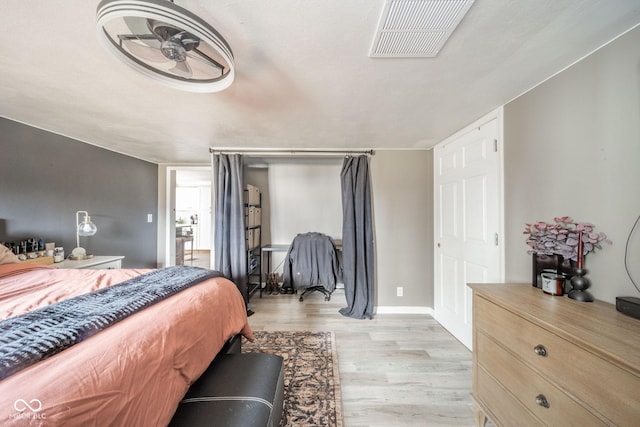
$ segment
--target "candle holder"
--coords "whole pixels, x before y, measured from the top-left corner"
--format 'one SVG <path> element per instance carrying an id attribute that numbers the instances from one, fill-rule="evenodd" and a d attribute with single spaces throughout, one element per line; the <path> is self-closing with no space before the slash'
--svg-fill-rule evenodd
<path id="1" fill-rule="evenodd" d="M 571 284 L 573 289 L 568 293 L 568 297 L 577 301 L 584 302 L 593 302 L 594 298 L 587 290 L 591 284 L 589 279 L 584 276 L 588 273 L 588 270 L 583 268 L 577 268 L 574 270 L 574 274 L 571 278 Z"/>
<path id="2" fill-rule="evenodd" d="M 588 273 L 587 269 L 583 268 L 584 256 L 584 246 L 582 236 L 582 230 L 578 234 L 578 243 L 577 266 L 571 279 L 572 289 L 568 294 L 568 297 L 577 301 L 584 302 L 593 302 L 594 298 L 587 290 L 590 286 L 590 280 L 584 276 Z"/>

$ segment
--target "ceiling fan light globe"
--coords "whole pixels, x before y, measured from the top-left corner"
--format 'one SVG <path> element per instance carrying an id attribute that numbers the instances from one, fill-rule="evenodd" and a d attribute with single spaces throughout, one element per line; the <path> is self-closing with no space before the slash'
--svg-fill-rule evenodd
<path id="1" fill-rule="evenodd" d="M 179 43 L 177 43 L 171 39 L 162 43 L 161 50 L 162 54 L 167 58 L 174 61 L 180 62 L 184 62 L 187 57 L 187 53 L 184 47 Z"/>

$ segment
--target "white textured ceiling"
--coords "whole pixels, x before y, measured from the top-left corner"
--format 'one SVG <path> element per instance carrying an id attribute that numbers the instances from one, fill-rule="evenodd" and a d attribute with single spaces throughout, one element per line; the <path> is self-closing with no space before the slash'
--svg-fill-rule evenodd
<path id="1" fill-rule="evenodd" d="M 211 24 L 230 42 L 236 61 L 236 80 L 228 90 L 207 95 L 170 89 L 133 71 L 104 51 L 95 37 L 95 13 L 98 0 L 0 0 L 0 20 L 3 36 L 0 45 L 0 116 L 146 160 L 161 163 L 207 163 L 210 147 L 303 148 L 428 148 L 497 107 L 509 101 L 640 23 L 640 0 L 477 0 L 436 58 L 392 59 L 372 58 L 368 56 L 385 0 L 174 0 Z"/>

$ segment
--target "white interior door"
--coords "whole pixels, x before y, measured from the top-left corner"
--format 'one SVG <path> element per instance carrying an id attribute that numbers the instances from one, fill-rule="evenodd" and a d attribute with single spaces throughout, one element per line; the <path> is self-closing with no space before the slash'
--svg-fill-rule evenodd
<path id="1" fill-rule="evenodd" d="M 435 246 L 434 310 L 435 318 L 458 339 L 468 347 L 472 348 L 472 316 L 471 293 L 466 283 L 499 282 L 503 279 L 502 223 L 502 184 L 501 180 L 502 156 L 499 151 L 500 133 L 499 116 L 495 116 L 474 127 L 470 127 L 434 148 Z"/>

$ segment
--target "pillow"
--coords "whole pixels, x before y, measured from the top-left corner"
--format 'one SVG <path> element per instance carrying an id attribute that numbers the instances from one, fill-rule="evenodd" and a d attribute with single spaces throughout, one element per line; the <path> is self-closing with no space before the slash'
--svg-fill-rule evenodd
<path id="1" fill-rule="evenodd" d="M 20 261 L 16 255 L 8 248 L 2 244 L 0 244 L 0 265 L 4 264 L 8 264 L 19 263 Z"/>

